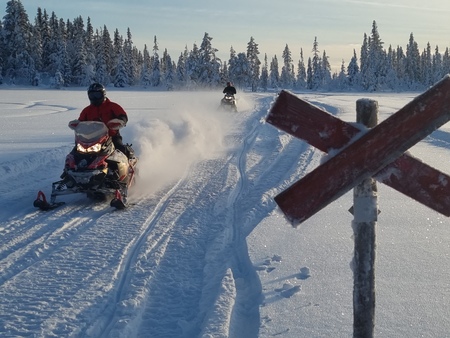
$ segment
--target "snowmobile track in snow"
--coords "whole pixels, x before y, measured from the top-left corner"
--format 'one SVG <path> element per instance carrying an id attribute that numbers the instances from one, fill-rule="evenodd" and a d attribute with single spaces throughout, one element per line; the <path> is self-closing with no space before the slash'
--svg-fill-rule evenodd
<path id="1" fill-rule="evenodd" d="M 82 195 L 76 195 L 60 208 L 47 212 L 36 211 L 31 205 L 32 197 L 25 201 L 22 196 L 33 194 L 51 183 L 50 177 L 57 177 L 59 169 L 43 160 L 40 153 L 30 157 L 29 169 L 18 171 L 24 177 L 19 187 L 10 182 L 15 177 L 12 169 L 20 166 L 19 162 L 9 162 L 2 180 L 4 198 L 0 207 L 7 210 L 7 201 L 14 204 L 12 210 L 24 210 L 18 214 L 4 213 L 0 219 L 0 310 L 4 315 L 5 327 L 0 327 L 0 334 L 19 336 L 42 331 L 50 336 L 116 337 L 125 336 L 157 336 L 163 333 L 167 337 L 194 336 L 216 332 L 218 327 L 229 328 L 225 335 L 232 336 L 234 332 L 247 332 L 249 337 L 257 336 L 259 321 L 258 306 L 261 292 L 258 277 L 248 255 L 246 237 L 260 221 L 276 208 L 272 198 L 281 188 L 266 190 L 271 181 L 274 187 L 282 179 L 287 185 L 308 171 L 315 153 L 310 147 L 260 123 L 270 105 L 268 99 L 253 111 L 245 111 L 233 116 L 237 130 L 226 137 L 230 147 L 225 157 L 206 160 L 193 164 L 178 181 L 153 195 L 130 200 L 134 205 L 118 212 L 104 203 L 92 203 Z M 62 159 L 69 147 L 62 147 L 46 158 L 49 162 Z M 221 304 L 221 295 L 236 292 L 236 303 Z M 33 313 L 25 322 L 14 321 L 27 313 Z M 280 150 L 264 157 L 267 147 Z M 43 295 L 52 302 L 41 303 Z M 273 137 L 261 136 L 262 129 Z M 234 310 L 246 315 L 233 316 Z"/>

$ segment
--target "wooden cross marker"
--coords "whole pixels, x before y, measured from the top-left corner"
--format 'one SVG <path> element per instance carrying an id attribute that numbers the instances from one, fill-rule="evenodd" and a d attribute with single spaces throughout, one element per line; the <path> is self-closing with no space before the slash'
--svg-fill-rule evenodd
<path id="1" fill-rule="evenodd" d="M 266 118 L 267 122 L 327 153 L 334 149 L 338 153 L 274 198 L 276 202 L 291 223 L 295 226 L 301 223 L 367 178 L 373 177 L 438 212 L 450 217 L 450 177 L 405 153 L 411 147 L 450 120 L 450 78 L 447 74 L 441 81 L 374 128 L 367 131 L 341 120 L 285 91 L 281 92 Z"/>

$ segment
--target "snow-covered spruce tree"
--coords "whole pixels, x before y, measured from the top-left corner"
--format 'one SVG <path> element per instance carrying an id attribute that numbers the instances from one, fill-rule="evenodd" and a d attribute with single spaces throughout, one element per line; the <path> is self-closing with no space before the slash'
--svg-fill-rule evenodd
<path id="1" fill-rule="evenodd" d="M 325 50 L 324 49 L 322 56 L 321 62 L 322 62 L 321 73 L 322 77 L 321 80 L 322 81 L 321 86 L 322 88 L 327 89 L 331 82 L 331 67 L 329 63 L 328 57 Z"/>
<path id="2" fill-rule="evenodd" d="M 360 50 L 360 84 L 363 90 L 366 90 L 369 86 L 368 75 L 369 77 L 369 56 L 368 58 L 369 50 L 369 46 L 368 41 L 369 39 L 366 33 L 364 33 L 363 40 Z"/>
<path id="3" fill-rule="evenodd" d="M 405 65 L 404 58 L 405 60 L 405 55 L 401 46 L 397 46 L 392 52 L 392 66 L 397 77 L 398 83 L 398 87 L 397 85 L 396 90 L 397 90 L 405 89 Z"/>
<path id="4" fill-rule="evenodd" d="M 435 47 L 435 52 L 432 58 L 432 73 L 431 78 L 433 83 L 435 83 L 440 80 L 441 80 L 442 76 L 442 74 L 445 74 L 443 69 L 442 56 L 439 50 L 438 46 Z"/>
<path id="5" fill-rule="evenodd" d="M 123 48 L 123 54 L 124 60 L 127 68 L 129 82 L 128 85 L 134 85 L 139 77 L 138 66 L 138 61 L 135 49 L 133 45 L 132 36 L 131 32 L 129 28 L 127 28 L 127 37 L 124 41 Z"/>
<path id="6" fill-rule="evenodd" d="M 113 72 L 115 65 L 116 57 L 115 55 L 113 42 L 111 38 L 111 36 L 105 24 L 103 28 L 101 36 L 102 41 L 101 45 L 102 49 L 101 51 L 102 57 L 106 66 L 107 71 L 110 77 Z"/>
<path id="7" fill-rule="evenodd" d="M 68 56 L 66 48 L 66 44 L 61 40 L 57 47 L 57 51 L 56 54 L 52 54 L 52 58 L 54 55 L 55 61 L 55 68 L 56 70 L 53 76 L 54 80 L 54 83 L 58 83 L 60 87 L 64 86 L 65 88 L 71 84 L 71 70 Z"/>
<path id="8" fill-rule="evenodd" d="M 177 64 L 176 69 L 176 78 L 175 83 L 181 88 L 187 85 L 188 78 L 187 73 L 186 64 L 188 56 L 188 51 L 186 45 L 184 52 L 180 53 Z"/>
<path id="9" fill-rule="evenodd" d="M 35 76 L 35 63 L 32 57 L 31 43 L 32 35 L 32 28 L 29 22 L 27 14 L 20 0 L 12 0 L 7 2 L 6 7 L 6 15 L 4 16 L 2 33 L 5 48 L 3 56 L 7 81 L 15 83 L 31 84 Z"/>
<path id="10" fill-rule="evenodd" d="M 442 67 L 443 71 L 442 76 L 446 74 L 450 73 L 450 52 L 448 46 L 445 50 L 445 51 L 442 58 Z"/>
<path id="11" fill-rule="evenodd" d="M 385 54 L 383 48 L 383 43 L 378 32 L 378 30 L 375 20 L 372 24 L 372 29 L 370 37 L 368 41 L 368 64 L 366 76 L 365 89 L 369 91 L 378 91 L 384 88 L 384 78 L 386 73 L 385 66 Z"/>
<path id="12" fill-rule="evenodd" d="M 105 84 L 105 85 L 109 83 L 109 75 L 107 69 L 106 63 L 102 55 L 102 44 L 103 42 L 100 36 L 98 29 L 97 29 L 93 38 L 93 44 L 94 54 L 96 55 L 94 67 L 94 80 L 101 83 Z"/>
<path id="13" fill-rule="evenodd" d="M 313 74 L 312 61 L 310 56 L 308 59 L 306 74 L 306 83 L 307 89 L 312 89 L 313 87 Z"/>
<path id="14" fill-rule="evenodd" d="M 114 36 L 113 47 L 114 57 L 116 57 L 115 66 L 114 65 L 113 83 L 115 87 L 126 87 L 130 83 L 130 79 L 128 77 L 129 73 L 126 66 L 128 66 L 123 46 L 124 44 L 123 37 L 119 33 L 116 28 Z"/>
<path id="15" fill-rule="evenodd" d="M 268 61 L 267 54 L 265 54 L 264 59 L 264 63 L 262 67 L 259 86 L 265 93 L 268 89 L 269 84 L 269 80 Z"/>
<path id="16" fill-rule="evenodd" d="M 64 82 L 63 77 L 61 73 L 57 71 L 52 79 L 50 83 L 50 85 L 52 88 L 59 89 L 63 87 L 64 86 Z"/>
<path id="17" fill-rule="evenodd" d="M 143 58 L 141 73 L 140 85 L 144 87 L 145 88 L 149 87 L 151 84 L 151 66 L 150 55 L 148 50 L 147 45 L 144 45 Z"/>
<path id="18" fill-rule="evenodd" d="M 295 78 L 296 80 L 295 70 L 295 66 L 293 63 L 291 69 L 291 74 L 290 76 L 293 80 L 293 84 L 292 88 L 295 88 L 296 87 Z"/>
<path id="19" fill-rule="evenodd" d="M 406 49 L 405 68 L 405 78 L 409 89 L 416 89 L 420 87 L 421 75 L 421 70 L 420 53 L 418 48 L 418 44 L 414 41 L 413 33 L 411 33 L 408 44 Z"/>
<path id="20" fill-rule="evenodd" d="M 355 89 L 359 88 L 360 84 L 360 75 L 357 56 L 356 54 L 356 50 L 353 50 L 353 56 L 350 61 L 347 67 L 347 79 L 348 87 L 351 88 Z"/>
<path id="21" fill-rule="evenodd" d="M 33 39 L 32 38 L 30 42 L 31 48 L 31 54 L 30 56 L 33 61 L 34 67 L 34 77 L 33 74 L 29 74 L 32 78 L 31 83 L 34 86 L 38 86 L 41 82 L 41 78 L 42 80 L 41 73 L 37 70 L 42 68 L 41 65 L 42 45 L 42 41 L 40 36 L 40 32 L 35 29 L 35 27 L 32 27 L 32 31 Z"/>
<path id="22" fill-rule="evenodd" d="M 333 90 L 344 91 L 348 89 L 348 85 L 346 71 L 345 64 L 344 60 L 342 60 L 340 70 L 338 74 L 333 74 L 332 81 L 331 80 Z"/>
<path id="23" fill-rule="evenodd" d="M 37 71 L 42 71 L 43 67 L 43 40 L 44 42 L 43 36 L 48 33 L 48 27 L 47 22 L 45 22 L 42 10 L 38 8 L 34 26 L 32 26 L 32 34 L 33 38 L 31 39 L 32 57 L 34 59 L 34 63 Z M 47 32 L 44 31 L 47 29 Z"/>
<path id="24" fill-rule="evenodd" d="M 235 82 L 238 87 L 243 88 L 250 86 L 251 82 L 251 66 L 247 58 L 245 53 L 238 53 L 237 56 L 236 65 Z"/>
<path id="25" fill-rule="evenodd" d="M 95 80 L 106 85 L 111 82 L 111 75 L 115 67 L 115 59 L 113 51 L 114 50 L 112 41 L 108 30 L 106 26 L 104 26 L 101 32 L 96 34 L 94 41 L 94 48 L 96 57 L 95 74 Z"/>
<path id="26" fill-rule="evenodd" d="M 224 81 L 223 86 L 228 81 L 235 82 L 235 80 L 238 76 L 238 64 L 237 54 L 233 47 L 231 45 L 230 50 L 230 56 L 228 62 L 228 69 L 229 77 Z"/>
<path id="27" fill-rule="evenodd" d="M 168 54 L 167 49 L 164 49 L 162 56 L 160 60 L 161 81 L 161 82 L 164 87 L 165 83 L 165 75 L 167 71 L 167 62 Z"/>
<path id="28" fill-rule="evenodd" d="M 0 75 L 2 78 L 2 82 L 0 84 L 3 83 L 3 78 L 2 76 L 4 67 L 5 67 L 6 53 L 6 48 L 4 39 L 4 35 L 3 24 L 1 20 L 0 21 Z"/>
<path id="29" fill-rule="evenodd" d="M 129 73 L 127 69 L 127 62 L 123 52 L 119 57 L 118 63 L 116 69 L 116 73 L 114 79 L 114 86 L 117 87 L 126 87 L 130 84 L 130 79 L 128 78 L 129 74 Z"/>
<path id="30" fill-rule="evenodd" d="M 94 30 L 91 23 L 90 17 L 88 17 L 86 23 L 85 38 L 86 60 L 86 62 L 87 66 L 92 68 L 94 73 L 91 79 L 87 79 L 89 80 L 88 85 L 95 81 L 95 72 L 96 56 L 96 52 L 94 49 Z"/>
<path id="31" fill-rule="evenodd" d="M 228 80 L 229 78 L 228 63 L 225 61 L 224 61 L 221 66 L 220 73 L 220 82 L 221 84 L 225 84 Z"/>
<path id="32" fill-rule="evenodd" d="M 398 75 L 396 69 L 396 61 L 395 50 L 390 46 L 389 46 L 387 55 L 386 60 L 386 70 L 385 83 L 386 89 L 394 90 L 400 86 Z"/>
<path id="33" fill-rule="evenodd" d="M 430 43 L 428 42 L 426 47 L 423 52 L 421 56 L 421 83 L 423 84 L 427 87 L 432 85 L 433 84 L 432 79 L 433 78 L 432 71 L 432 56 Z"/>
<path id="34" fill-rule="evenodd" d="M 194 43 L 192 49 L 189 53 L 186 64 L 186 68 L 188 79 L 187 86 L 188 84 L 188 89 L 194 89 L 200 86 L 199 80 L 200 76 L 199 64 L 200 62 L 200 55 L 199 50 L 197 44 Z"/>
<path id="35" fill-rule="evenodd" d="M 165 86 L 167 90 L 173 90 L 174 88 L 175 77 L 176 67 L 173 63 L 169 54 L 168 53 L 167 49 L 165 49 L 163 55 L 162 60 L 161 62 L 163 71 L 162 73 L 164 86 Z"/>
<path id="36" fill-rule="evenodd" d="M 199 82 L 202 86 L 211 87 L 217 87 L 220 82 L 220 59 L 216 57 L 217 49 L 212 47 L 211 42 L 213 38 L 209 36 L 208 32 L 205 32 L 199 51 L 199 62 L 198 67 L 199 79 L 198 77 Z"/>
<path id="37" fill-rule="evenodd" d="M 301 47 L 300 52 L 300 57 L 298 63 L 296 81 L 295 88 L 298 89 L 306 89 L 306 68 L 304 63 L 303 50 Z"/>
<path id="38" fill-rule="evenodd" d="M 372 29 L 370 37 L 368 41 L 367 66 L 365 69 L 366 73 L 363 75 L 365 76 L 364 89 L 370 91 L 377 91 L 382 90 L 386 88 L 386 83 L 387 66 L 386 61 L 387 59 L 385 50 L 383 48 L 383 43 L 380 37 L 375 19 L 372 24 Z"/>
<path id="39" fill-rule="evenodd" d="M 322 85 L 323 81 L 322 63 L 318 46 L 317 37 L 315 37 L 312 50 L 313 55 L 311 61 L 308 65 L 309 69 L 309 75 L 310 77 L 307 82 L 308 84 L 308 89 L 315 90 L 319 89 Z"/>
<path id="40" fill-rule="evenodd" d="M 252 92 L 256 92 L 257 91 L 260 74 L 260 65 L 261 63 L 258 57 L 259 52 L 258 48 L 258 44 L 256 44 L 253 37 L 251 37 L 250 40 L 247 45 L 247 57 L 250 67 L 250 76 L 251 88 Z"/>
<path id="41" fill-rule="evenodd" d="M 113 36 L 113 48 L 111 57 L 113 61 L 112 63 L 111 78 L 115 78 L 116 74 L 117 74 L 117 68 L 120 57 L 122 53 L 123 43 L 123 38 L 121 34 L 119 33 L 118 29 L 115 29 Z"/>
<path id="42" fill-rule="evenodd" d="M 52 52 L 49 56 L 49 60 L 51 60 L 51 71 L 48 72 L 48 75 L 54 78 L 54 82 L 58 83 L 60 87 L 61 86 L 68 87 L 72 82 L 72 74 L 69 57 L 67 50 L 65 35 L 66 36 L 65 24 L 63 20 L 61 20 L 56 31 L 53 32 L 52 43 L 55 46 L 52 48 Z"/>
<path id="43" fill-rule="evenodd" d="M 68 40 L 67 49 L 70 61 L 72 77 L 74 84 L 82 86 L 87 86 L 93 81 L 89 77 L 87 65 L 87 57 L 86 52 L 84 24 L 83 20 L 81 16 L 75 18 L 72 25 L 68 26 Z"/>
<path id="44" fill-rule="evenodd" d="M 158 53 L 159 49 L 158 45 L 157 38 L 155 35 L 154 37 L 153 54 L 151 57 L 151 65 L 152 67 L 150 80 L 151 78 L 151 85 L 154 87 L 158 87 L 161 83 L 161 72 L 159 55 Z"/>
<path id="45" fill-rule="evenodd" d="M 61 36 L 58 19 L 53 12 L 51 18 L 50 18 L 45 10 L 43 11 L 38 7 L 35 23 L 35 30 L 39 32 L 40 43 L 41 47 L 41 54 L 40 61 L 35 63 L 41 73 L 49 74 L 46 76 L 54 76 L 56 69 L 54 56 L 58 54 L 58 43 L 66 43 L 66 36 Z M 57 41 L 62 39 L 64 41 Z"/>
<path id="46" fill-rule="evenodd" d="M 279 67 L 278 62 L 276 54 L 272 59 L 270 64 L 269 81 L 269 86 L 272 88 L 276 89 L 280 87 L 280 82 Z"/>
<path id="47" fill-rule="evenodd" d="M 294 84 L 294 79 L 292 70 L 293 68 L 293 62 L 290 49 L 289 48 L 287 44 L 286 44 L 282 54 L 283 62 L 283 64 L 280 77 L 280 86 L 284 88 L 293 88 Z"/>

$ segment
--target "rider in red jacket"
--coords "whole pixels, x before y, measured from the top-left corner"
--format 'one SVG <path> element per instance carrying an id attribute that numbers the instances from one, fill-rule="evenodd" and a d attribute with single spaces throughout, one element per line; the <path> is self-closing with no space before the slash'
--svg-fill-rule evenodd
<path id="1" fill-rule="evenodd" d="M 106 96 L 106 89 L 101 83 L 94 83 L 88 87 L 88 96 L 91 104 L 82 110 L 78 119 L 80 121 L 100 121 L 109 127 L 109 134 L 116 149 L 120 150 L 124 154 L 130 159 L 130 157 L 134 157 L 134 152 L 131 148 L 131 145 L 123 145 L 122 137 L 119 132 L 119 128 L 114 127 L 118 125 L 125 126 L 128 121 L 127 113 L 125 111 L 120 105 L 109 100 Z M 62 174 L 60 177 L 65 178 L 67 174 L 68 167 L 66 161 L 66 165 Z M 71 153 L 76 155 L 76 147 L 74 147 Z M 122 120 L 120 121 L 111 121 L 113 120 Z"/>
<path id="2" fill-rule="evenodd" d="M 101 121 L 106 124 L 113 119 L 119 119 L 127 123 L 128 119 L 127 114 L 123 108 L 118 104 L 111 101 L 106 97 L 106 89 L 101 83 L 93 83 L 88 89 L 88 96 L 91 104 L 82 110 L 78 119 L 80 121 Z M 109 129 L 109 135 L 112 136 L 112 140 L 116 148 L 122 151 L 125 155 L 129 156 L 127 148 L 124 145 L 119 130 Z"/>

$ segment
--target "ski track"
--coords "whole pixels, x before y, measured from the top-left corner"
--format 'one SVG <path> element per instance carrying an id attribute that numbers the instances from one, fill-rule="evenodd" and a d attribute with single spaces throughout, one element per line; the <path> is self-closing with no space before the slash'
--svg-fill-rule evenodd
<path id="1" fill-rule="evenodd" d="M 142 307 L 139 300 L 145 296 L 146 290 L 141 287 L 147 284 L 142 282 L 148 277 L 142 275 L 142 260 L 148 261 L 150 257 L 155 257 L 151 264 L 156 266 L 160 259 L 164 254 L 172 227 L 168 226 L 156 228 L 158 223 L 161 222 L 177 191 L 186 183 L 186 178 L 181 179 L 159 198 L 153 200 L 158 201 L 156 205 L 149 210 L 153 210 L 148 217 L 142 221 L 138 219 L 134 220 L 135 223 L 142 224 L 142 231 L 129 251 L 127 260 L 122 263 L 120 280 L 114 300 L 108 307 L 105 312 L 106 323 L 102 324 L 98 321 L 88 331 L 90 335 L 105 337 L 120 336 L 121 317 L 128 318 L 132 315 L 140 314 L 143 310 L 136 311 L 136 308 Z M 149 208 L 148 203 L 139 203 L 139 209 L 144 209 L 140 212 L 135 206 L 133 212 L 139 215 L 147 214 L 142 211 Z M 127 284 L 133 281 L 134 290 L 127 290 Z M 131 306 L 134 310 L 130 313 L 127 308 Z M 133 298 L 133 302 L 128 300 Z M 119 322 L 119 328 L 116 327 Z"/>
<path id="2" fill-rule="evenodd" d="M 440 130 L 436 130 L 426 138 L 423 141 L 433 145 L 434 146 L 439 147 L 444 149 L 448 149 L 450 145 L 450 133 L 445 131 Z"/>
<path id="3" fill-rule="evenodd" d="M 0 335 L 4 337 L 30 336 L 37 337 L 130 337 L 139 336 L 166 337 L 257 337 L 260 323 L 259 310 L 262 295 L 260 281 L 248 254 L 246 238 L 260 221 L 275 209 L 274 196 L 315 166 L 318 157 L 315 149 L 263 122 L 271 102 L 267 97 L 257 100 L 254 109 L 238 113 L 233 117 L 236 130 L 225 139 L 231 148 L 224 158 L 210 159 L 193 164 L 179 180 L 152 196 L 141 198 L 125 211 L 116 211 L 105 204 L 91 204 L 82 197 L 74 197 L 72 201 L 58 209 L 48 212 L 40 212 L 31 207 L 32 199 L 23 199 L 52 182 L 48 178 L 58 176 L 60 166 L 70 146 L 59 148 L 42 156 L 38 153 L 28 159 L 27 168 L 23 169 L 23 161 L 13 161 L 0 166 L 2 200 L 0 206 L 5 211 L 0 218 Z M 15 210 L 24 210 L 19 215 L 6 212 L 11 202 Z M 269 147 L 277 150 L 268 157 L 263 152 Z M 286 185 L 278 188 L 280 180 Z M 272 137 L 261 136 L 268 132 Z M 18 174 L 23 179 L 18 183 Z"/>

